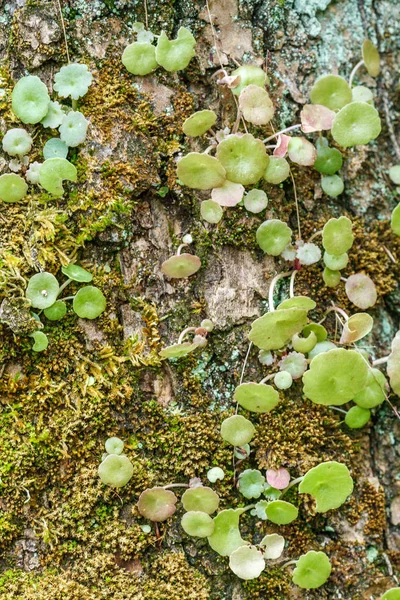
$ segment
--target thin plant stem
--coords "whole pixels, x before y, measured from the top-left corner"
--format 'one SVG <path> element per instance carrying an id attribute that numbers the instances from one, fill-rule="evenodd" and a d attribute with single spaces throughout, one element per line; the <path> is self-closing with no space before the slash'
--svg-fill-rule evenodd
<path id="1" fill-rule="evenodd" d="M 358 62 L 353 69 L 350 75 L 349 82 L 349 86 L 351 89 L 353 81 L 353 80 L 357 72 L 362 65 L 364 65 L 364 61 L 362 60 Z"/>
<path id="2" fill-rule="evenodd" d="M 148 30 L 148 13 L 147 0 L 144 0 L 144 4 L 145 20 L 146 30 Z"/>
<path id="3" fill-rule="evenodd" d="M 396 264 L 397 262 L 396 258 L 395 258 L 390 250 L 384 245 L 382 246 L 384 250 L 392 262 Z"/>
<path id="4" fill-rule="evenodd" d="M 67 60 L 68 64 L 70 64 L 70 60 L 68 46 L 66 32 L 66 30 L 63 15 L 62 13 L 61 0 L 57 0 L 57 2 L 59 10 L 61 23 L 63 32 L 66 50 Z"/>
<path id="5" fill-rule="evenodd" d="M 294 270 L 293 271 L 290 279 L 290 283 L 289 294 L 290 298 L 293 298 L 294 296 L 294 288 L 295 278 L 298 271 L 296 269 Z"/>
<path id="6" fill-rule="evenodd" d="M 217 37 L 215 31 L 212 17 L 209 6 L 208 0 L 206 0 L 206 5 L 207 13 L 209 18 L 211 29 L 212 34 L 214 41 L 216 52 L 219 64 L 220 64 L 221 69 L 223 69 L 222 59 L 221 58 L 218 47 L 217 40 L 218 42 Z"/>
<path id="7" fill-rule="evenodd" d="M 290 176 L 292 181 L 294 194 L 296 210 L 297 221 L 298 231 L 298 239 L 300 240 L 302 239 L 301 232 L 300 218 L 299 209 L 298 199 L 297 194 L 297 190 L 295 180 L 291 168 L 290 170 Z"/>
<path id="8" fill-rule="evenodd" d="M 171 488 L 176 488 L 180 487 L 189 488 L 189 486 L 188 484 L 178 483 L 172 483 L 174 484 L 169 484 L 163 487 L 164 490 L 167 490 Z"/>
<path id="9" fill-rule="evenodd" d="M 249 505 L 243 508 L 242 511 L 245 512 L 251 510 L 255 508 L 255 506 L 256 505 L 252 504 L 250 505 Z"/>
<path id="10" fill-rule="evenodd" d="M 329 406 L 329 408 L 338 412 L 342 413 L 346 415 L 347 413 L 348 412 L 335 406 Z"/>
<path id="11" fill-rule="evenodd" d="M 242 368 L 241 373 L 239 384 L 240 385 L 242 384 L 244 377 L 245 369 L 247 365 L 248 360 L 253 343 L 251 342 L 250 342 L 246 353 Z M 238 411 L 238 402 L 236 402 L 235 413 L 236 415 Z"/>
<path id="12" fill-rule="evenodd" d="M 282 495 L 283 495 L 290 489 L 301 482 L 304 478 L 304 476 L 301 476 L 291 481 L 287 487 L 282 490 Z"/>
<path id="13" fill-rule="evenodd" d="M 313 241 L 316 237 L 323 235 L 323 231 L 321 230 L 320 230 L 316 232 L 309 238 L 308 243 L 309 241 L 309 243 Z"/>
<path id="14" fill-rule="evenodd" d="M 281 568 L 285 568 L 289 566 L 297 564 L 297 560 L 291 560 L 287 562 L 282 565 L 281 564 Z"/>
<path id="15" fill-rule="evenodd" d="M 344 310 L 339 307 L 335 306 L 332 306 L 326 310 L 326 314 L 333 311 L 339 314 L 340 314 L 347 322 L 349 318 L 347 314 Z"/>
<path id="16" fill-rule="evenodd" d="M 58 297 L 64 289 L 72 282 L 72 279 L 68 279 L 60 286 L 58 294 Z"/>
<path id="17" fill-rule="evenodd" d="M 282 278 L 287 277 L 292 275 L 292 271 L 286 271 L 288 272 L 281 273 L 275 276 L 272 280 L 269 289 L 269 296 L 268 300 L 269 304 L 269 310 L 270 312 L 274 312 L 275 310 L 273 298 L 276 283 Z"/>
<path id="18" fill-rule="evenodd" d="M 187 334 L 188 333 L 192 331 L 194 331 L 197 329 L 194 327 L 189 327 L 185 329 L 181 332 L 181 333 L 178 339 L 178 344 L 182 343 L 182 342 L 184 338 Z"/>
<path id="19" fill-rule="evenodd" d="M 259 384 L 263 384 L 267 381 L 273 379 L 275 376 L 275 374 L 271 374 L 267 376 L 262 379 L 259 383 Z"/>
<path id="20" fill-rule="evenodd" d="M 385 357 L 380 358 L 373 361 L 372 364 L 373 367 L 387 363 L 389 356 L 385 356 Z"/>
<path id="21" fill-rule="evenodd" d="M 61 298 L 62 301 L 71 300 L 72 300 L 76 297 L 74 296 L 69 296 L 67 297 Z"/>
<path id="22" fill-rule="evenodd" d="M 301 124 L 298 124 L 291 126 L 273 134 L 267 138 L 263 140 L 264 145 L 265 144 L 269 142 L 271 140 L 279 136 L 280 135 L 293 130 L 301 128 Z"/>
<path id="23" fill-rule="evenodd" d="M 176 256 L 180 256 L 182 249 L 188 245 L 184 243 L 180 245 L 177 250 Z"/>

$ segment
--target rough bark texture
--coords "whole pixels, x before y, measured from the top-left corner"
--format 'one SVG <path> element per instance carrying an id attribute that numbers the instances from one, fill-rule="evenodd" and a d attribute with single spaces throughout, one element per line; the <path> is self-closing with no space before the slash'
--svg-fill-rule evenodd
<path id="1" fill-rule="evenodd" d="M 179 527 L 179 513 L 148 535 L 139 527 L 144 523 L 134 504 L 146 486 L 203 478 L 211 465 L 222 465 L 228 473 L 219 487 L 222 506 L 238 506 L 239 498 L 232 486 L 231 455 L 219 438 L 219 424 L 232 406 L 232 391 L 237 384 L 248 344 L 246 337 L 252 319 L 265 311 L 270 278 L 285 268 L 279 261 L 264 257 L 255 244 L 254 232 L 263 218 L 281 218 L 296 227 L 292 184 L 265 187 L 271 201 L 264 217 L 251 216 L 239 207 L 228 211 L 218 227 L 204 225 L 199 216 L 199 201 L 209 196 L 179 187 L 174 172 L 179 153 L 204 147 L 201 142 L 188 140 L 181 134 L 181 122 L 197 108 L 214 108 L 223 128 L 236 118 L 232 98 L 215 87 L 211 77 L 219 64 L 204 2 L 181 0 L 148 0 L 149 28 L 155 33 L 174 33 L 181 24 L 190 28 L 198 40 L 196 56 L 186 71 L 172 75 L 163 71 L 141 79 L 127 74 L 120 61 L 122 50 L 132 40 L 131 23 L 146 20 L 142 0 L 69 0 L 62 3 L 71 57 L 88 64 L 95 81 L 80 106 L 91 122 L 87 144 L 71 154 L 80 179 L 59 202 L 38 191 L 23 205 L 0 205 L 0 253 L 1 295 L 9 298 L 23 293 L 24 281 L 40 268 L 57 274 L 66 255 L 95 272 L 94 281 L 107 295 L 107 312 L 92 323 L 69 314 L 63 322 L 46 325 L 51 342 L 46 353 L 34 355 L 26 338 L 1 325 L 0 508 L 0 597 L 8 599 L 123 600 L 297 598 L 376 599 L 397 582 L 395 574 L 400 565 L 400 486 L 399 423 L 388 404 L 378 407 L 371 426 L 354 433 L 340 425 L 340 415 L 303 400 L 296 389 L 285 395 L 276 411 L 258 418 L 254 451 L 248 465 L 257 468 L 287 466 L 295 477 L 323 460 L 338 459 L 347 463 L 356 481 L 354 496 L 338 511 L 318 516 L 302 502 L 299 520 L 280 529 L 244 516 L 242 534 L 257 543 L 266 532 L 280 531 L 288 541 L 287 561 L 310 549 L 326 549 L 334 567 L 328 584 L 313 593 L 292 586 L 289 570 L 270 565 L 257 581 L 242 584 L 205 542 L 188 538 Z M 392 263 L 384 247 L 400 260 L 399 244 L 387 224 L 398 194 L 385 173 L 396 158 L 393 137 L 399 129 L 400 6 L 396 0 L 257 0 L 210 0 L 222 63 L 232 69 L 237 61 L 266 66 L 277 111 L 274 126 L 280 128 L 294 124 L 316 77 L 331 72 L 347 76 L 359 58 L 362 40 L 369 36 L 382 52 L 382 73 L 376 82 L 360 70 L 358 80 L 373 88 L 384 128 L 377 142 L 347 151 L 344 169 L 345 191 L 338 201 L 323 196 L 315 170 L 293 169 L 299 193 L 302 230 L 305 238 L 330 217 L 348 214 L 355 221 L 356 239 L 345 275 L 363 269 L 375 280 L 380 298 L 373 312 L 376 327 L 367 342 L 377 356 L 385 355 L 398 325 L 398 262 Z M 10 92 L 15 81 L 25 73 L 38 74 L 52 90 L 53 74 L 67 61 L 57 2 L 40 0 L 0 0 L 0 36 L 1 75 L 0 130 L 19 125 L 10 110 Z M 98 482 L 97 469 L 106 439 L 113 434 L 124 438 L 135 476 L 118 494 Z M 159 361 L 160 346 L 175 341 L 181 330 L 208 316 L 217 326 L 205 350 L 173 364 Z M 203 266 L 190 280 L 167 282 L 159 266 L 177 247 L 182 234 L 190 231 Z M 299 273 L 295 289 L 319 301 L 319 315 L 330 301 L 318 266 Z M 253 351 L 246 370 L 247 379 L 262 378 L 263 369 Z M 49 132 L 33 126 L 37 161 Z M 332 291 L 332 300 L 351 310 L 343 291 Z"/>

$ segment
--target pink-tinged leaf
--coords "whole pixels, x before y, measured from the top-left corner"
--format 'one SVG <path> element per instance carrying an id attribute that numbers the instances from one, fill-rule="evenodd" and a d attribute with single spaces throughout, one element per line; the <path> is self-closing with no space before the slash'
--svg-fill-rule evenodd
<path id="1" fill-rule="evenodd" d="M 238 183 L 234 183 L 228 180 L 224 180 L 226 181 L 219 187 L 212 189 L 211 196 L 212 200 L 221 206 L 230 207 L 234 207 L 242 200 L 245 189 L 242 185 Z"/>
<path id="2" fill-rule="evenodd" d="M 376 303 L 377 297 L 377 293 L 375 285 L 369 276 L 362 273 L 357 273 L 349 277 L 346 282 L 345 289 L 347 295 L 350 301 L 356 306 L 364 310 L 371 307 Z"/>
<path id="3" fill-rule="evenodd" d="M 317 158 L 317 153 L 315 148 L 309 141 L 304 138 L 300 137 L 291 137 L 288 147 L 288 154 L 291 161 L 303 166 L 312 166 Z"/>
<path id="4" fill-rule="evenodd" d="M 301 128 L 304 133 L 309 133 L 317 131 L 327 130 L 331 129 L 334 117 L 335 117 L 335 112 L 322 105 L 314 104 L 304 106 L 300 114 L 302 127 Z"/>
<path id="5" fill-rule="evenodd" d="M 388 358 L 387 365 L 387 372 L 390 380 L 390 384 L 394 392 L 400 397 L 400 331 L 398 331 L 395 336 L 392 342 L 391 347 L 391 352 Z"/>
<path id="6" fill-rule="evenodd" d="M 283 158 L 285 157 L 288 149 L 288 147 L 291 137 L 284 134 L 280 134 L 277 139 L 277 144 L 273 152 L 273 155 L 276 156 Z"/>
<path id="7" fill-rule="evenodd" d="M 268 483 L 273 487 L 280 490 L 285 489 L 289 485 L 290 479 L 290 475 L 288 470 L 282 467 L 277 470 L 269 469 L 266 473 L 266 478 Z"/>
<path id="8" fill-rule="evenodd" d="M 373 318 L 367 313 L 357 313 L 351 316 L 347 322 L 344 325 L 342 333 L 340 340 L 340 344 L 344 344 L 346 345 L 351 344 L 361 339 L 370 333 L 372 329 L 373 325 Z"/>

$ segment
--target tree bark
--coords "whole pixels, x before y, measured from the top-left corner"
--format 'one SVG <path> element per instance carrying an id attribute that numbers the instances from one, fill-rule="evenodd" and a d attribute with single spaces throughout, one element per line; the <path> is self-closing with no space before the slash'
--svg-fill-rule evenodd
<path id="1" fill-rule="evenodd" d="M 187 537 L 180 528 L 181 508 L 170 519 L 144 534 L 136 503 L 141 492 L 150 486 L 184 483 L 197 476 L 207 485 L 206 472 L 214 465 L 225 469 L 225 480 L 216 484 L 222 508 L 237 507 L 240 501 L 234 482 L 230 450 L 222 444 L 218 429 L 223 418 L 232 413 L 232 396 L 240 377 L 248 347 L 247 336 L 252 320 L 266 312 L 270 280 L 286 268 L 284 262 L 262 254 L 255 241 L 255 230 L 266 218 L 281 218 L 297 231 L 293 186 L 290 179 L 280 186 L 264 185 L 270 203 L 262 216 L 248 214 L 242 206 L 227 210 L 217 227 L 201 221 L 199 203 L 210 195 L 180 186 L 176 178 L 176 162 L 183 153 L 205 150 L 204 142 L 182 135 L 182 122 L 195 110 L 210 108 L 218 113 L 218 129 L 232 126 L 237 114 L 231 93 L 216 85 L 213 75 L 221 66 L 230 72 L 242 63 L 264 66 L 270 80 L 269 90 L 275 106 L 275 131 L 295 124 L 317 76 L 332 73 L 347 77 L 360 58 L 362 40 L 370 38 L 381 52 L 382 70 L 376 81 L 360 69 L 357 82 L 371 88 L 382 120 L 382 133 L 375 142 L 346 151 L 342 172 L 346 190 L 337 200 L 323 195 L 318 173 L 310 168 L 294 167 L 303 239 L 307 239 L 330 218 L 345 214 L 353 220 L 356 238 L 344 277 L 361 270 L 373 277 L 379 299 L 372 312 L 376 325 L 366 344 L 376 358 L 387 354 L 398 326 L 400 244 L 390 230 L 389 217 L 398 200 L 398 189 L 387 177 L 389 167 L 400 160 L 398 147 L 399 105 L 400 6 L 396 0 L 286 0 L 209 0 L 209 14 L 203 2 L 180 0 L 91 0 L 70 0 L 61 2 L 71 60 L 88 64 L 94 82 L 79 108 L 91 122 L 87 141 L 70 155 L 78 170 L 78 183 L 56 202 L 37 190 L 24 205 L 0 204 L 0 266 L 2 298 L 12 296 L 15 268 L 26 281 L 37 270 L 49 270 L 63 280 L 60 268 L 66 256 L 89 269 L 108 300 L 106 312 L 96 322 L 69 317 L 48 327 L 50 348 L 43 354 L 32 353 L 28 340 L 2 323 L 0 459 L 1 489 L 0 508 L 0 590 L 6 600 L 97 598 L 145 600 L 289 598 L 376 599 L 398 583 L 400 560 L 400 486 L 399 421 L 387 402 L 376 409 L 371 425 L 352 432 L 341 423 L 341 415 L 302 398 L 299 384 L 284 393 L 276 410 L 255 420 L 257 431 L 250 458 L 244 468 L 288 468 L 295 478 L 325 459 L 346 462 L 356 482 L 353 496 L 340 510 L 316 516 L 310 502 L 302 501 L 299 520 L 280 528 L 246 514 L 241 521 L 242 537 L 257 544 L 267 532 L 280 532 L 288 542 L 284 557 L 286 562 L 311 549 L 326 551 L 334 565 L 328 584 L 315 591 L 302 590 L 291 583 L 291 569 L 272 562 L 258 580 L 243 583 L 228 570 L 228 560 L 211 551 L 206 541 Z M 15 82 L 27 73 L 40 76 L 52 92 L 55 72 L 66 62 L 66 50 L 58 2 L 40 0 L 1 2 L 0 132 L 21 125 L 11 112 L 10 93 Z M 185 71 L 171 74 L 160 70 L 141 79 L 126 72 L 119 57 L 133 39 L 132 23 L 147 20 L 151 32 L 175 35 L 180 26 L 189 27 L 197 39 L 196 56 Z M 97 474 L 106 438 L 119 435 L 135 468 L 132 480 L 117 493 L 100 483 Z M 205 349 L 179 361 L 160 361 L 158 353 L 162 346 L 175 343 L 184 328 L 197 325 L 206 317 L 216 324 Z M 318 316 L 333 302 L 354 313 L 344 292 L 323 288 L 320 266 L 301 270 L 295 279 L 296 293 L 316 299 Z M 203 268 L 188 280 L 169 281 L 161 273 L 161 263 L 174 253 L 185 233 L 193 235 L 191 251 L 201 258 Z M 244 371 L 245 381 L 258 381 L 267 374 L 253 347 Z M 34 160 L 42 160 L 41 149 L 53 132 L 29 125 L 34 138 Z M 287 297 L 287 283 L 277 285 L 276 302 Z M 8 157 L 0 156 L 1 173 L 8 172 Z"/>

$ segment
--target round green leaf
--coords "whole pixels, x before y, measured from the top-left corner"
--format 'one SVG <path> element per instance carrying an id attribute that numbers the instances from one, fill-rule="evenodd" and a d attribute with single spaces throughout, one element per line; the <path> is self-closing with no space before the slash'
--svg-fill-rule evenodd
<path id="1" fill-rule="evenodd" d="M 62 319 L 65 315 L 67 311 L 66 304 L 60 300 L 56 300 L 52 305 L 44 309 L 44 313 L 47 319 L 53 321 L 57 321 Z"/>
<path id="2" fill-rule="evenodd" d="M 137 506 L 141 515 L 150 520 L 156 522 L 161 522 L 173 515 L 176 509 L 177 498 L 173 492 L 160 487 L 153 487 L 142 492 L 139 498 Z"/>
<path id="3" fill-rule="evenodd" d="M 199 511 L 191 511 L 184 514 L 182 518 L 181 523 L 182 527 L 187 534 L 191 536 L 196 537 L 202 538 L 211 536 L 213 534 L 215 525 L 213 519 L 207 514 L 203 512 Z"/>
<path id="4" fill-rule="evenodd" d="M 132 476 L 134 471 L 132 463 L 127 456 L 123 455 L 110 454 L 105 459 L 98 467 L 98 473 L 101 480 L 104 484 L 114 487 L 122 487 L 128 483 Z"/>
<path id="5" fill-rule="evenodd" d="M 265 72 L 261 67 L 250 65 L 242 65 L 231 73 L 232 76 L 240 78 L 239 82 L 237 86 L 232 88 L 233 95 L 239 96 L 243 89 L 249 85 L 253 85 L 258 86 L 262 89 L 269 82 L 268 78 Z"/>
<path id="6" fill-rule="evenodd" d="M 292 137 L 289 142 L 288 149 L 288 155 L 291 161 L 303 166 L 313 166 L 317 157 L 317 152 L 314 146 L 309 141 L 302 137 Z"/>
<path id="7" fill-rule="evenodd" d="M 124 447 L 124 443 L 120 438 L 116 437 L 111 437 L 106 440 L 105 445 L 105 449 L 108 454 L 114 454 L 118 455 L 122 454 Z"/>
<path id="8" fill-rule="evenodd" d="M 400 185 L 400 165 L 393 165 L 389 170 L 389 175 L 390 179 L 397 185 Z"/>
<path id="9" fill-rule="evenodd" d="M 247 542 L 241 538 L 239 527 L 239 516 L 243 513 L 243 509 L 228 509 L 220 512 L 217 515 L 214 519 L 214 531 L 212 535 L 208 537 L 208 541 L 211 548 L 216 552 L 222 556 L 229 556 L 239 547 L 247 544 Z"/>
<path id="10" fill-rule="evenodd" d="M 246 195 L 244 199 L 244 205 L 246 209 L 253 214 L 257 214 L 263 211 L 267 207 L 268 203 L 268 198 L 266 194 L 263 190 L 257 189 L 251 189 Z"/>
<path id="11" fill-rule="evenodd" d="M 29 335 L 34 339 L 34 345 L 32 346 L 32 350 L 36 352 L 40 352 L 45 350 L 48 346 L 48 339 L 46 335 L 41 331 L 36 331 Z"/>
<path id="12" fill-rule="evenodd" d="M 198 344 L 196 343 L 185 342 L 180 344 L 175 344 L 162 349 L 159 354 L 161 358 L 180 358 L 192 352 L 198 348 Z"/>
<path id="13" fill-rule="evenodd" d="M 336 111 L 351 102 L 352 98 L 352 92 L 346 80 L 341 77 L 333 75 L 328 75 L 320 78 L 316 81 L 310 93 L 310 98 L 313 104 L 320 104 Z"/>
<path id="14" fill-rule="evenodd" d="M 391 218 L 391 228 L 394 233 L 399 236 L 400 236 L 400 202 L 395 208 L 392 213 Z"/>
<path id="15" fill-rule="evenodd" d="M 187 135 L 193 137 L 200 136 L 207 132 L 215 123 L 217 119 L 217 116 L 214 111 L 210 110 L 203 110 L 194 113 L 183 122 L 182 128 L 183 132 Z"/>
<path id="16" fill-rule="evenodd" d="M 267 516 L 270 521 L 276 524 L 281 525 L 285 525 L 290 523 L 296 519 L 298 515 L 298 509 L 292 504 L 288 502 L 281 500 L 274 500 L 267 505 L 266 512 Z"/>
<path id="17" fill-rule="evenodd" d="M 45 160 L 52 158 L 62 158 L 66 159 L 68 152 L 68 146 L 59 138 L 50 138 L 46 143 L 43 148 L 43 156 Z"/>
<path id="18" fill-rule="evenodd" d="M 400 600 L 400 587 L 396 587 L 389 590 L 385 592 L 381 598 L 381 600 Z"/>
<path id="19" fill-rule="evenodd" d="M 234 415 L 222 421 L 221 428 L 221 435 L 224 440 L 234 446 L 242 446 L 250 442 L 254 434 L 255 429 L 252 423 L 247 419 L 240 415 Z"/>
<path id="20" fill-rule="evenodd" d="M 347 266 L 349 258 L 347 253 L 343 253 L 338 255 L 332 255 L 325 251 L 323 258 L 325 264 L 330 270 L 335 271 L 342 270 Z"/>
<path id="21" fill-rule="evenodd" d="M 332 287 L 333 288 L 338 286 L 340 282 L 341 278 L 341 274 L 340 271 L 336 271 L 332 270 L 327 267 L 325 267 L 323 273 L 323 280 L 326 286 L 328 287 Z"/>
<path id="22" fill-rule="evenodd" d="M 52 306 L 56 300 L 59 290 L 59 285 L 57 279 L 51 273 L 43 272 L 30 277 L 26 291 L 26 297 L 30 300 L 32 307 L 42 309 Z"/>
<path id="23" fill-rule="evenodd" d="M 339 219 L 331 218 L 325 225 L 323 229 L 323 244 L 325 251 L 332 255 L 340 255 L 346 253 L 352 246 L 354 238 L 352 231 L 352 222 L 346 216 L 341 216 Z"/>
<path id="24" fill-rule="evenodd" d="M 13 173 L 8 173 L 0 176 L 0 200 L 7 203 L 19 202 L 26 195 L 28 188 L 26 183 L 23 178 Z"/>
<path id="25" fill-rule="evenodd" d="M 181 499 L 183 506 L 186 511 L 200 511 L 204 513 L 211 514 L 217 510 L 219 505 L 219 496 L 211 488 L 203 486 L 197 486 L 199 487 L 190 488 L 185 491 Z"/>
<path id="26" fill-rule="evenodd" d="M 190 31 L 184 27 L 180 27 L 178 31 L 177 38 L 174 40 L 169 40 L 165 32 L 163 30 L 158 39 L 156 50 L 156 59 L 159 65 L 168 71 L 172 72 L 181 70 L 186 68 L 195 53 L 196 40 Z"/>
<path id="27" fill-rule="evenodd" d="M 345 422 L 348 427 L 352 429 L 358 429 L 363 427 L 367 424 L 370 419 L 371 414 L 369 409 L 362 408 L 359 406 L 353 406 L 347 413 L 345 417 Z"/>
<path id="28" fill-rule="evenodd" d="M 292 231 L 284 222 L 277 219 L 272 219 L 263 222 L 258 228 L 256 232 L 256 239 L 258 244 L 263 251 L 272 256 L 277 256 L 282 253 L 291 240 L 292 235 Z"/>
<path id="29" fill-rule="evenodd" d="M 287 179 L 290 173 L 290 166 L 286 159 L 282 157 L 276 156 L 270 156 L 268 165 L 266 170 L 264 174 L 264 178 L 267 182 L 275 185 L 280 183 Z"/>
<path id="30" fill-rule="evenodd" d="M 196 189 L 206 190 L 219 187 L 224 183 L 226 177 L 226 173 L 224 168 L 217 158 L 204 154 L 193 152 L 183 157 L 178 163 L 177 170 L 177 175 L 179 179 L 184 185 Z"/>
<path id="31" fill-rule="evenodd" d="M 333 137 L 337 143 L 344 147 L 366 144 L 377 137 L 381 130 L 381 122 L 377 110 L 369 104 L 364 102 L 351 102 L 339 111 L 334 119 L 331 131 Z"/>
<path id="32" fill-rule="evenodd" d="M 239 474 L 238 484 L 239 490 L 242 495 L 248 499 L 255 498 L 259 498 L 264 490 L 265 478 L 259 470 L 253 469 L 247 469 Z"/>
<path id="33" fill-rule="evenodd" d="M 339 175 L 322 176 L 321 181 L 321 185 L 322 189 L 327 195 L 331 197 L 335 197 L 341 194 L 344 189 L 344 185 L 343 181 Z"/>
<path id="34" fill-rule="evenodd" d="M 298 489 L 299 493 L 305 493 L 310 495 L 315 499 L 317 512 L 323 513 L 341 506 L 346 500 L 353 490 L 353 481 L 346 465 L 333 461 L 329 461 L 321 464 L 308 471 L 301 482 Z"/>
<path id="35" fill-rule="evenodd" d="M 316 335 L 313 331 L 309 331 L 307 336 L 301 338 L 298 334 L 294 334 L 292 338 L 292 345 L 294 350 L 302 354 L 306 354 L 310 352 L 316 345 L 318 340 Z"/>
<path id="36" fill-rule="evenodd" d="M 47 113 L 50 99 L 46 85 L 36 76 L 26 76 L 19 79 L 12 92 L 12 109 L 15 115 L 20 118 L 23 123 L 35 124 L 42 120 Z"/>
<path id="37" fill-rule="evenodd" d="M 328 579 L 331 572 L 331 565 L 329 560 L 325 553 L 313 551 L 310 551 L 301 556 L 297 562 L 293 574 L 292 579 L 295 584 L 304 589 L 314 589 L 323 585 Z"/>
<path id="38" fill-rule="evenodd" d="M 357 86 L 352 88 L 352 101 L 355 102 L 367 102 L 372 105 L 373 105 L 373 95 L 372 91 L 368 88 L 364 86 Z"/>
<path id="39" fill-rule="evenodd" d="M 39 178 L 40 185 L 49 192 L 55 196 L 61 196 L 64 192 L 63 186 L 62 184 L 64 180 L 75 182 L 77 181 L 77 171 L 74 165 L 64 158 L 51 158 L 46 160 L 45 160 L 40 169 Z"/>
<path id="40" fill-rule="evenodd" d="M 311 323 L 307 325 L 306 326 L 302 331 L 303 336 L 306 338 L 310 335 L 311 332 L 314 332 L 317 338 L 317 342 L 322 342 L 326 340 L 327 336 L 327 330 L 321 324 L 315 323 Z"/>
<path id="41" fill-rule="evenodd" d="M 201 201 L 200 212 L 203 219 L 208 223 L 215 224 L 219 223 L 222 218 L 223 214 L 223 210 L 221 206 L 216 202 L 212 200 Z"/>
<path id="42" fill-rule="evenodd" d="M 338 149 L 324 146 L 319 146 L 317 149 L 317 158 L 313 166 L 315 170 L 324 175 L 334 175 L 341 168 L 343 161 L 342 155 Z"/>
<path id="43" fill-rule="evenodd" d="M 368 370 L 367 364 L 357 351 L 342 349 L 334 349 L 319 354 L 312 359 L 309 370 L 303 374 L 303 382 L 304 386 L 303 391 L 306 397 L 316 404 L 331 405 L 339 406 L 353 399 L 356 394 L 364 388 L 367 380 Z"/>
<path id="44" fill-rule="evenodd" d="M 106 308 L 106 300 L 102 292 L 97 288 L 93 286 L 85 286 L 78 291 L 73 301 L 73 309 L 80 318 L 91 319 L 97 318 Z"/>
<path id="45" fill-rule="evenodd" d="M 201 261 L 197 256 L 183 252 L 182 254 L 173 256 L 161 264 L 161 271 L 170 278 L 186 278 L 197 272 L 201 266 Z"/>
<path id="46" fill-rule="evenodd" d="M 242 90 L 239 97 L 239 107 L 245 120 L 255 125 L 265 125 L 271 120 L 274 114 L 274 106 L 266 90 L 256 85 L 249 85 Z"/>
<path id="47" fill-rule="evenodd" d="M 253 342 L 258 348 L 265 350 L 274 350 L 282 348 L 292 337 L 295 333 L 299 333 L 303 329 L 307 323 L 307 310 L 299 308 L 289 308 L 267 313 L 253 322 L 249 336 L 249 340 Z"/>
<path id="48" fill-rule="evenodd" d="M 385 388 L 386 390 L 387 383 L 386 379 L 382 372 L 375 368 L 373 368 L 368 370 L 368 375 L 365 387 L 353 397 L 353 401 L 362 408 L 369 409 L 373 408 L 381 404 L 385 401 L 386 397 Z"/>
<path id="49" fill-rule="evenodd" d="M 73 63 L 69 63 L 68 65 L 61 67 L 60 71 L 55 74 L 54 81 L 55 79 L 54 89 L 58 94 L 62 98 L 70 97 L 75 100 L 76 100 L 85 95 L 92 81 L 92 75 L 85 64 Z"/>
<path id="50" fill-rule="evenodd" d="M 279 368 L 282 373 L 289 373 L 292 379 L 297 379 L 301 377 L 306 370 L 308 365 L 307 360 L 302 352 L 294 351 L 290 352 L 283 357 L 279 363 Z M 316 344 L 316 338 L 315 334 L 310 334 L 310 338 L 314 337 L 314 341 L 312 338 L 311 340 L 312 344 L 306 345 L 309 350 L 305 350 L 305 352 L 310 351 Z M 295 334 L 292 339 L 293 344 L 293 340 L 297 334 Z M 276 374 L 275 378 L 276 377 L 281 374 Z M 291 387 L 292 382 L 290 380 L 290 385 Z M 274 380 L 275 386 L 277 382 Z M 277 388 L 281 387 L 278 384 Z M 309 337 L 308 339 L 302 341 L 308 341 Z M 285 388 L 280 388 L 281 389 L 287 389 Z"/>
<path id="51" fill-rule="evenodd" d="M 249 185 L 257 183 L 264 174 L 269 162 L 269 158 L 266 152 L 265 146 L 261 140 L 255 138 L 250 134 L 238 135 L 240 134 L 230 134 L 218 144 L 216 156 L 226 171 L 226 176 L 230 181 L 244 185 Z"/>
<path id="52" fill-rule="evenodd" d="M 250 382 L 239 385 L 236 389 L 234 395 L 234 400 L 240 404 L 243 408 L 252 412 L 261 413 L 269 412 L 279 403 L 279 394 L 272 386 Z"/>
<path id="53" fill-rule="evenodd" d="M 379 53 L 377 49 L 373 43 L 369 40 L 365 40 L 362 45 L 362 54 L 365 66 L 370 76 L 375 77 L 379 76 L 380 68 L 380 58 Z"/>
<path id="54" fill-rule="evenodd" d="M 5 134 L 3 138 L 2 143 L 3 150 L 11 156 L 16 156 L 20 157 L 25 155 L 29 153 L 33 142 L 32 137 L 28 133 L 28 132 L 21 128 L 14 128 L 8 130 Z"/>
<path id="55" fill-rule="evenodd" d="M 80 111 L 70 111 L 64 118 L 59 130 L 61 139 L 68 147 L 75 147 L 84 142 L 89 124 L 89 122 Z"/>
<path id="56" fill-rule="evenodd" d="M 258 550 L 255 546 L 249 546 L 245 545 L 238 548 L 230 555 L 229 562 L 229 567 L 240 579 L 249 580 L 257 578 L 265 568 L 265 561 L 262 552 Z"/>
<path id="57" fill-rule="evenodd" d="M 144 76 L 150 73 L 156 69 L 158 65 L 156 58 L 156 49 L 150 42 L 134 42 L 126 47 L 122 55 L 122 63 L 129 72 L 135 75 Z"/>
<path id="58" fill-rule="evenodd" d="M 70 264 L 61 268 L 63 274 L 73 281 L 82 282 L 88 283 L 88 282 L 92 281 L 93 277 L 91 273 L 79 266 L 75 264 Z"/>
<path id="59" fill-rule="evenodd" d="M 305 296 L 294 296 L 294 297 L 287 299 L 283 301 L 278 305 L 277 310 L 287 309 L 292 308 L 298 308 L 303 309 L 308 311 L 313 310 L 316 306 L 316 302 L 310 298 Z"/>

